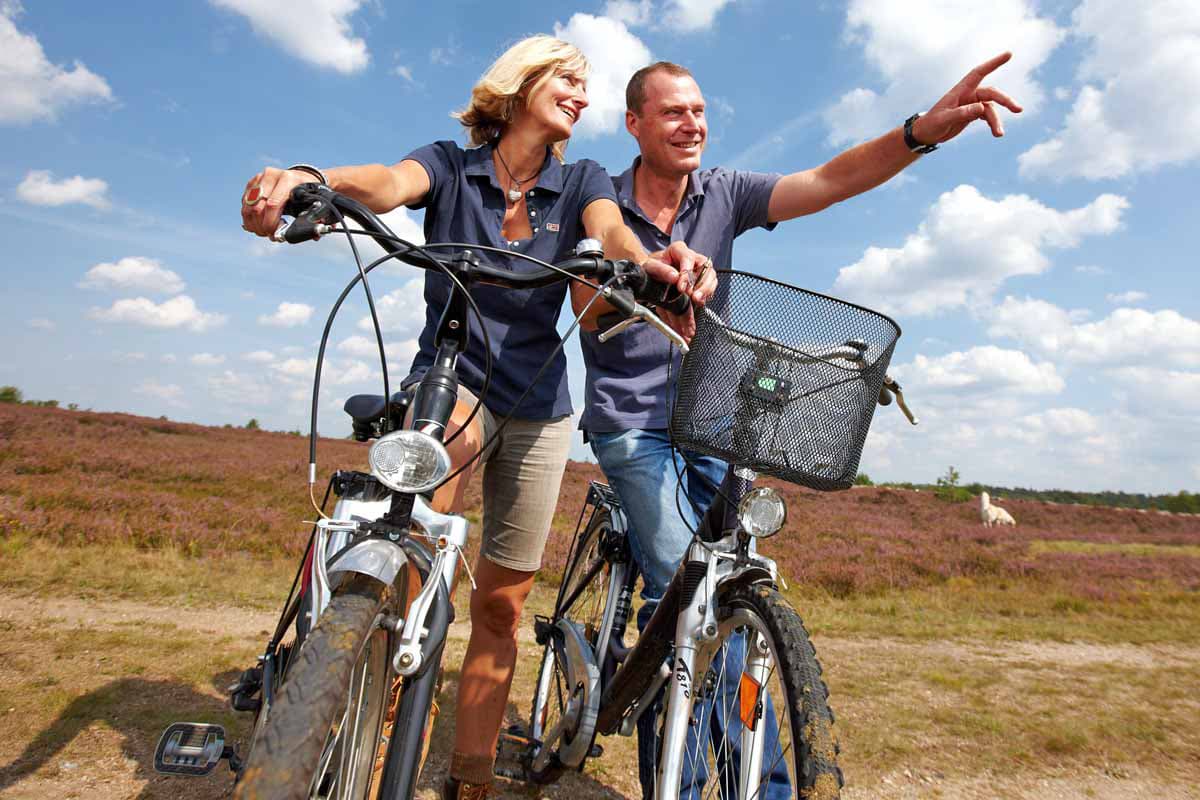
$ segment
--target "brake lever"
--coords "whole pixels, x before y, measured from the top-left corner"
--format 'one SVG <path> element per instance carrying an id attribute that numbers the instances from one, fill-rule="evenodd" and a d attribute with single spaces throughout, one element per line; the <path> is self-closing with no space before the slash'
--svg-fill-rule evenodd
<path id="1" fill-rule="evenodd" d="M 663 335 L 685 355 L 689 352 L 689 346 L 685 340 L 650 309 L 636 302 L 632 311 L 626 318 L 598 336 L 600 342 L 605 342 L 639 322 L 644 322 L 652 326 Z"/>
<path id="2" fill-rule="evenodd" d="M 911 424 L 915 426 L 919 424 L 919 420 L 908 407 L 905 400 L 902 388 L 891 376 L 885 375 L 884 380 L 884 389 L 894 395 L 898 406 Z"/>

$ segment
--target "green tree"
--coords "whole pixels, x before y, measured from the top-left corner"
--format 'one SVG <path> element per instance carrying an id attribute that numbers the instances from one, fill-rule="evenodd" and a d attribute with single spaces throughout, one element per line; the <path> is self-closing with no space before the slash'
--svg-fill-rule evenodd
<path id="1" fill-rule="evenodd" d="M 256 418 L 251 418 L 248 422 L 245 427 L 248 430 L 261 430 L 260 424 Z"/>
<path id="2" fill-rule="evenodd" d="M 856 476 L 854 483 L 855 485 L 864 486 L 874 486 L 873 482 L 870 478 L 868 474 L 859 472 Z"/>
<path id="3" fill-rule="evenodd" d="M 958 503 L 969 501 L 972 496 L 968 490 L 959 486 L 960 474 L 953 466 L 949 466 L 946 473 L 937 479 L 935 491 L 936 495 L 941 501 Z"/>
<path id="4" fill-rule="evenodd" d="M 9 403 L 21 403 L 23 400 L 23 394 L 16 386 L 4 386 L 0 388 L 0 402 Z"/>

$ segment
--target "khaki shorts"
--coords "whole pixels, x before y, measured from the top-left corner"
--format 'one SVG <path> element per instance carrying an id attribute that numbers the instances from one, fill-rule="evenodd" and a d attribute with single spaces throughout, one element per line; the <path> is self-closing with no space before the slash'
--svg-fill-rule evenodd
<path id="1" fill-rule="evenodd" d="M 534 572 L 539 568 L 556 506 L 574 427 L 570 415 L 547 420 L 511 420 L 481 458 L 484 464 L 482 480 L 483 513 L 481 554 L 497 565 L 523 572 Z M 493 436 L 501 421 L 485 407 L 481 407 L 475 419 L 481 424 L 484 442 Z M 459 386 L 459 399 L 473 407 L 477 401 L 473 393 Z"/>

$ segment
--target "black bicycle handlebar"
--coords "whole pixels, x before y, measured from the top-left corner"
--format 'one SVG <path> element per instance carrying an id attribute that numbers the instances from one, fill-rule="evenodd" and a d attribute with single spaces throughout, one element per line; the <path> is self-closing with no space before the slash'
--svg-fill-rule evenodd
<path id="1" fill-rule="evenodd" d="M 690 299 L 675 288 L 651 278 L 633 262 L 607 260 L 595 255 L 576 256 L 556 264 L 557 270 L 545 269 L 523 273 L 495 268 L 472 259 L 462 259 L 469 247 L 453 258 L 435 256 L 425 247 L 405 247 L 372 210 L 358 201 L 316 183 L 305 183 L 294 188 L 281 213 L 295 218 L 283 233 L 283 240 L 293 244 L 315 239 L 331 231 L 329 227 L 344 217 L 353 220 L 376 239 L 383 248 L 395 257 L 413 266 L 425 269 L 464 269 L 469 280 L 508 288 L 527 289 L 547 286 L 565 279 L 565 273 L 579 277 L 589 276 L 605 283 L 615 277 L 617 285 L 607 299 L 625 314 L 632 313 L 634 300 L 651 307 L 658 306 L 674 313 L 682 313 L 690 304 Z M 622 287 L 630 293 L 623 296 Z"/>

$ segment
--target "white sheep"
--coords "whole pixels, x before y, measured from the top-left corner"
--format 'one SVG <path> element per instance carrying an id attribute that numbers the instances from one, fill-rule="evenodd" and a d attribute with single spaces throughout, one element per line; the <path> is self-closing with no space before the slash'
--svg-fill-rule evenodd
<path id="1" fill-rule="evenodd" d="M 1016 525 L 1014 518 L 1004 509 L 997 506 L 991 505 L 988 492 L 982 492 L 980 496 L 980 505 L 981 519 L 984 526 L 990 527 L 994 524 L 1005 525 Z"/>

